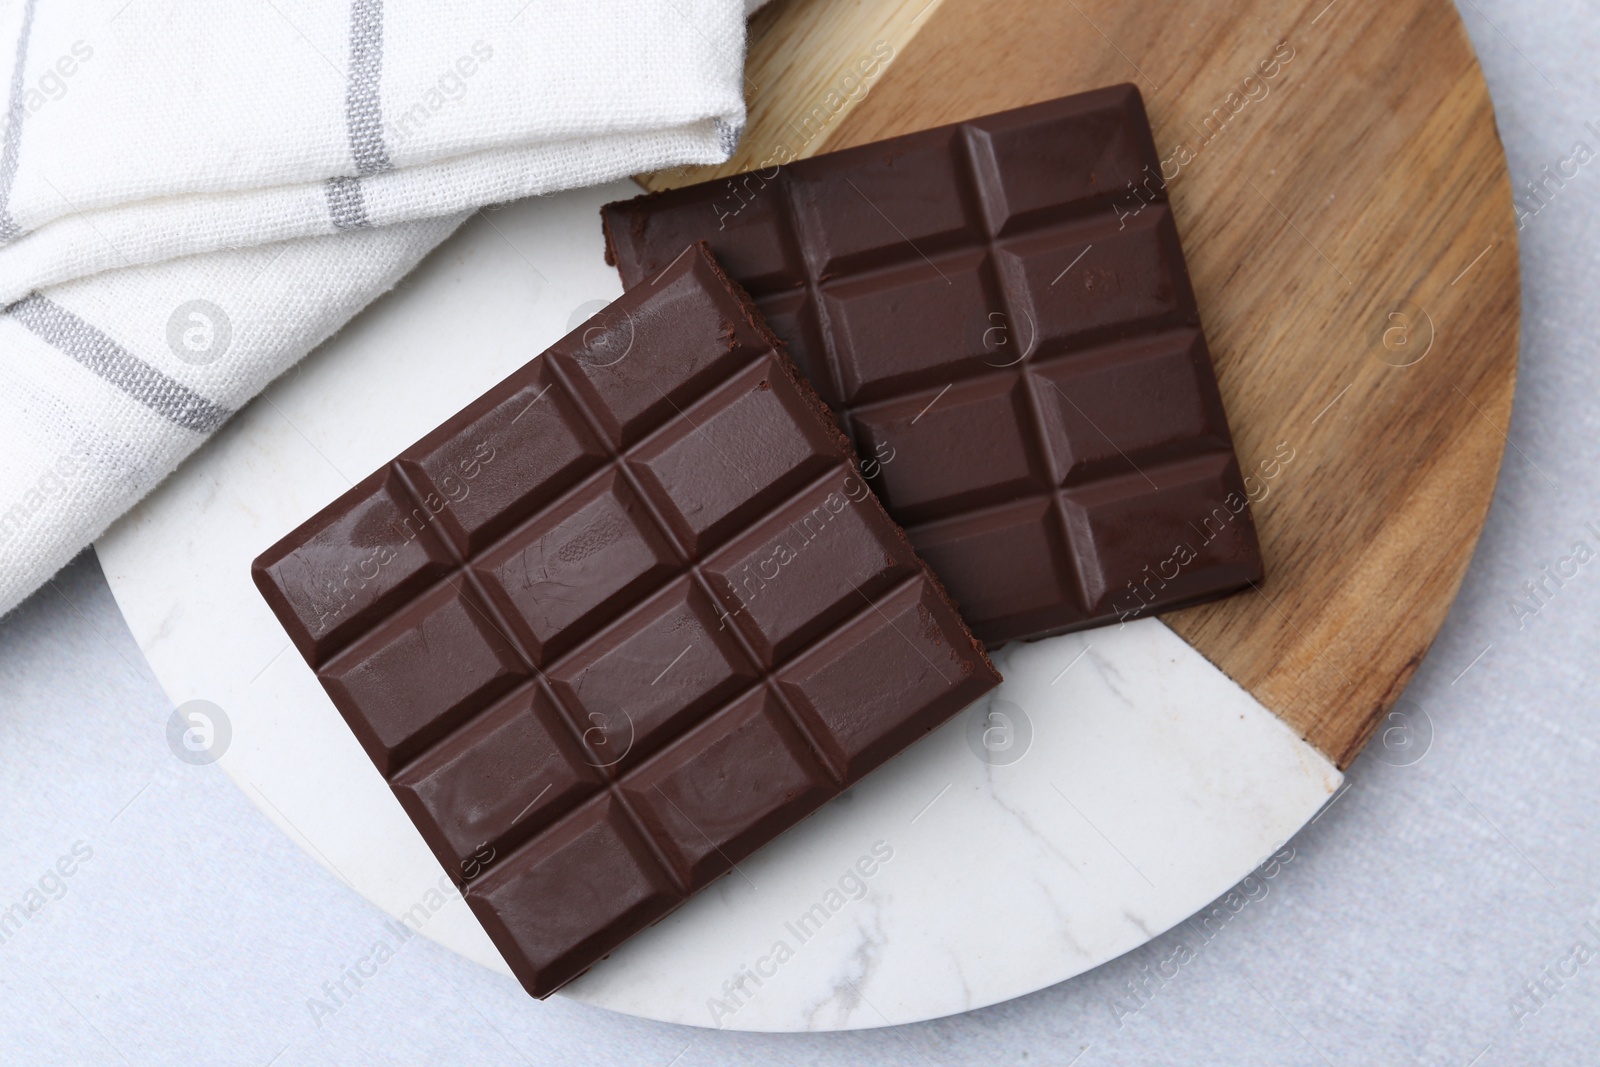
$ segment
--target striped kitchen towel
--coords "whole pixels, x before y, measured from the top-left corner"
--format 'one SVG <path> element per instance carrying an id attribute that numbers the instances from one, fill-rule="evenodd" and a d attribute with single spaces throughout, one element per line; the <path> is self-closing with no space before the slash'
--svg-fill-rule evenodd
<path id="1" fill-rule="evenodd" d="M 12 58 L 0 150 L 0 442 L 0 614 L 13 607 L 166 475 L 236 408 L 395 282 L 478 206 L 671 166 L 725 161 L 743 127 L 744 0 L 486 0 L 450 5 L 420 0 L 85 0 L 0 0 L 0 55 Z"/>

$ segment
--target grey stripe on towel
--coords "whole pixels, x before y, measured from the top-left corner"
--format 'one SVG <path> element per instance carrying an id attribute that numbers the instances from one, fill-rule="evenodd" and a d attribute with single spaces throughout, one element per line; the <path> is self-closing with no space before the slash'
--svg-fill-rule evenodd
<path id="1" fill-rule="evenodd" d="M 348 137 L 358 177 L 331 178 L 324 187 L 333 227 L 343 230 L 369 227 L 371 223 L 366 211 L 360 177 L 379 173 L 392 169 L 383 136 L 380 84 L 383 53 L 383 0 L 353 0 L 351 11 L 350 58 L 346 97 L 346 113 Z"/>
<path id="2" fill-rule="evenodd" d="M 207 435 L 233 415 L 233 410 L 209 400 L 140 359 L 97 328 L 36 292 L 9 307 L 6 312 L 36 335 L 156 413 L 184 428 Z"/>
<path id="3" fill-rule="evenodd" d="M 391 166 L 383 138 L 380 86 L 383 50 L 383 15 L 382 0 L 354 0 L 352 7 L 350 60 L 346 105 L 348 134 L 358 174 L 367 175 L 389 170 Z"/>
<path id="4" fill-rule="evenodd" d="M 341 230 L 365 228 L 371 225 L 366 213 L 360 178 L 342 177 L 329 179 L 324 186 L 330 217 L 335 228 Z"/>
<path id="5" fill-rule="evenodd" d="M 0 153 L 0 244 L 10 243 L 24 232 L 12 217 L 9 202 L 17 171 L 21 131 L 25 114 L 26 86 L 26 61 L 36 0 L 26 0 L 16 50 L 9 93 L 7 120 L 3 149 Z"/>

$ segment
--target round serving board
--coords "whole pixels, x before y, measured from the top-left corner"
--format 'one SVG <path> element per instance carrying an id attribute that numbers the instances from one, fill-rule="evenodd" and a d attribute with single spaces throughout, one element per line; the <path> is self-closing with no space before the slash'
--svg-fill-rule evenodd
<path id="1" fill-rule="evenodd" d="M 842 1029 L 908 1022 L 991 1004 L 1062 980 L 1138 946 L 1222 895 L 1316 813 L 1419 663 L 1461 579 L 1490 499 L 1509 417 L 1516 357 L 1519 278 L 1509 184 L 1483 80 L 1449 0 L 1147 4 L 780 0 L 755 16 L 748 69 L 752 117 L 733 170 L 862 142 L 1123 80 L 1139 83 L 1151 115 L 1241 462 L 1270 486 L 1255 508 L 1269 577 L 1259 589 L 1174 615 L 996 651 L 1007 683 L 562 991 L 621 1011 L 697 1025 L 770 1030 Z M 249 582 L 253 556 L 621 291 L 603 256 L 597 208 L 632 189 L 620 183 L 512 205 L 468 223 L 409 278 L 237 416 L 96 546 L 131 630 L 175 704 L 204 698 L 229 717 L 233 739 L 219 763 L 262 810 L 340 879 L 395 917 L 433 899 L 441 870 Z M 460 901 L 425 910 L 424 934 L 494 968 L 507 969 Z M 706 176 L 680 171 L 645 180 L 659 186 Z"/>

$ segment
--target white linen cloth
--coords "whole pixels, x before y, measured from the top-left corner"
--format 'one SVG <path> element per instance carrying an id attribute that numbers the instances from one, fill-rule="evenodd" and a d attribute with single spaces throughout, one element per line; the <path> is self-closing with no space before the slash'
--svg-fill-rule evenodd
<path id="1" fill-rule="evenodd" d="M 170 471 L 240 405 L 391 285 L 480 205 L 605 181 L 649 169 L 726 160 L 743 125 L 744 0 L 485 0 L 453 5 L 419 0 L 103 0 L 0 1 L 0 56 L 11 57 L 0 152 L 0 353 L 0 614 L 17 604 Z"/>

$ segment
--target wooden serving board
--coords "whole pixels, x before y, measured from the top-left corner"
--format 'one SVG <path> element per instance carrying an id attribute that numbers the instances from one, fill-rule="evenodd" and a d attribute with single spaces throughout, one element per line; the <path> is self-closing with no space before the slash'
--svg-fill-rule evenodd
<path id="1" fill-rule="evenodd" d="M 1477 542 L 1506 442 L 1516 371 L 1519 313 L 1518 253 L 1509 179 L 1486 86 L 1451 0 L 1195 0 L 1167 5 L 1096 0 L 907 0 L 778 0 L 753 18 L 747 75 L 750 121 L 736 159 L 721 168 L 682 169 L 641 179 L 650 188 L 685 184 L 1119 82 L 1137 83 L 1146 101 L 1242 466 L 1271 486 L 1255 507 L 1268 576 L 1260 589 L 1164 617 L 1192 645 L 1342 768 L 1350 763 L 1406 685 L 1441 626 Z"/>

